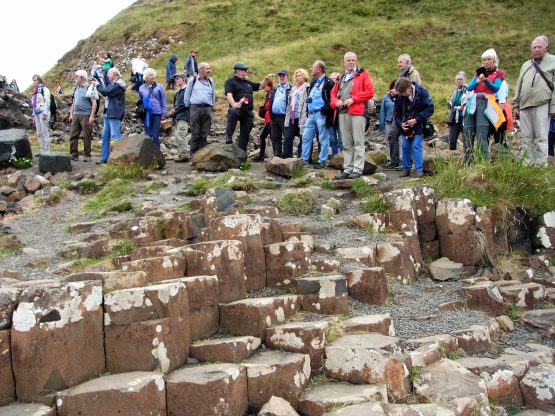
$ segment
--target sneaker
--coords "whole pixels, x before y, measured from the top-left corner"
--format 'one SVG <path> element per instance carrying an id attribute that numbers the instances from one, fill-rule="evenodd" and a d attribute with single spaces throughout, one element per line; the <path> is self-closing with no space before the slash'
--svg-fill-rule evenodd
<path id="1" fill-rule="evenodd" d="M 185 163 L 190 161 L 190 158 L 186 156 L 183 156 L 181 157 L 176 158 L 178 159 L 174 159 L 174 163 Z"/>
<path id="2" fill-rule="evenodd" d="M 259 156 L 255 156 L 257 157 L 252 158 L 252 162 L 259 163 L 261 163 L 265 161 L 264 157 Z"/>
<path id="3" fill-rule="evenodd" d="M 230 138 L 227 138 L 225 142 L 225 144 L 232 144 L 233 142 L 234 141 Z"/>
<path id="4" fill-rule="evenodd" d="M 398 168 L 400 166 L 392 163 L 393 162 L 388 162 L 385 166 L 384 164 L 384 169 L 389 169 L 393 170 Z"/>
<path id="5" fill-rule="evenodd" d="M 401 177 L 409 177 L 410 175 L 410 170 L 405 170 L 401 175 Z"/>
<path id="6" fill-rule="evenodd" d="M 84 156 L 83 161 L 84 162 L 89 162 L 91 161 L 91 157 L 89 156 Z"/>
<path id="7" fill-rule="evenodd" d="M 348 179 L 357 179 L 361 177 L 362 175 L 363 174 L 356 172 L 354 172 L 348 175 Z"/>
<path id="8" fill-rule="evenodd" d="M 333 180 L 341 180 L 348 179 L 350 175 L 350 173 L 344 172 L 334 177 Z"/>
<path id="9" fill-rule="evenodd" d="M 403 167 L 399 165 L 400 166 L 396 166 L 395 169 L 397 171 L 403 171 L 404 169 Z"/>
<path id="10" fill-rule="evenodd" d="M 97 166 L 98 165 L 105 164 L 108 162 L 103 160 L 100 160 L 96 161 Z"/>
<path id="11" fill-rule="evenodd" d="M 326 164 L 324 163 L 317 163 L 313 166 L 315 170 L 316 169 L 321 169 L 326 168 Z"/>
<path id="12" fill-rule="evenodd" d="M 74 161 L 79 161 L 79 156 L 73 155 L 72 157 L 71 155 L 71 160 Z"/>

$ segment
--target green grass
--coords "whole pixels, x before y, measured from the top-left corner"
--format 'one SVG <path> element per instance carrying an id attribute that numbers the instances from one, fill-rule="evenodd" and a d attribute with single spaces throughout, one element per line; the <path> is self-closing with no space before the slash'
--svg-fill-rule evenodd
<path id="1" fill-rule="evenodd" d="M 162 188 L 164 186 L 161 184 L 156 182 L 152 182 L 144 186 L 141 191 L 144 193 L 148 193 L 149 192 L 158 190 Z"/>
<path id="2" fill-rule="evenodd" d="M 447 358 L 451 360 L 456 360 L 462 357 L 460 352 L 458 351 L 452 351 L 447 354 Z"/>
<path id="3" fill-rule="evenodd" d="M 291 215 L 306 215 L 313 211 L 315 203 L 316 196 L 313 192 L 307 191 L 288 191 L 281 195 L 277 202 L 277 206 L 280 212 Z"/>
<path id="4" fill-rule="evenodd" d="M 86 257 L 82 257 L 77 259 L 73 262 L 73 269 L 76 271 L 80 271 L 91 265 L 100 263 L 109 260 L 113 259 L 117 257 L 130 255 L 136 247 L 134 240 L 130 239 L 122 239 L 117 242 L 115 247 L 107 254 L 99 258 Z"/>
<path id="5" fill-rule="evenodd" d="M 372 158 L 376 164 L 380 165 L 381 166 L 385 165 L 388 162 L 387 155 L 384 151 L 379 151 L 371 154 Z"/>
<path id="6" fill-rule="evenodd" d="M 0 247 L 0 259 L 5 257 L 13 252 L 14 250 L 4 247 Z"/>
<path id="7" fill-rule="evenodd" d="M 89 212 L 96 218 L 100 218 L 111 212 L 123 212 L 132 210 L 132 206 L 130 200 L 133 196 L 135 191 L 135 185 L 131 180 L 118 178 L 109 182 L 98 192 L 87 200 L 84 205 L 85 211 Z"/>
<path id="8" fill-rule="evenodd" d="M 292 175 L 292 179 L 297 179 L 301 178 L 307 174 L 306 167 L 305 168 L 304 164 L 298 163 L 293 169 L 291 173 Z"/>
<path id="9" fill-rule="evenodd" d="M 435 120 L 443 122 L 447 116 L 447 110 L 443 104 L 454 88 L 454 76 L 460 69 L 470 72 L 478 66 L 481 54 L 486 48 L 493 47 L 500 51 L 501 67 L 506 70 L 512 96 L 520 65 L 530 57 L 530 40 L 542 33 L 554 38 L 552 0 L 538 0 L 532 3 L 522 0 L 492 1 L 478 11 L 475 3 L 449 0 L 426 0 L 403 2 L 381 0 L 349 2 L 339 7 L 335 1 L 321 0 L 315 8 L 313 1 L 301 0 L 284 4 L 273 1 L 262 4 L 254 0 L 171 2 L 159 0 L 140 0 L 97 29 L 90 38 L 78 42 L 74 49 L 65 54 L 45 76 L 49 88 L 61 80 L 68 94 L 71 90 L 71 72 L 66 69 L 78 66 L 79 58 L 103 49 L 122 48 L 137 39 L 158 39 L 159 43 L 146 41 L 143 51 L 149 64 L 158 71 L 158 81 L 163 83 L 165 63 L 171 53 L 177 53 L 179 70 L 191 47 L 200 47 L 199 60 L 210 62 L 221 97 L 225 80 L 231 75 L 233 62 L 240 60 L 247 62 L 252 72 L 251 78 L 256 80 L 283 67 L 291 71 L 300 67 L 309 69 L 313 61 L 320 58 L 326 61 L 329 73 L 342 70 L 342 56 L 348 49 L 358 52 L 360 65 L 370 70 L 375 86 L 375 96 L 380 99 L 385 94 L 390 80 L 397 76 L 396 60 L 399 54 L 409 52 L 436 104 Z M 124 71 L 124 80 L 129 79 L 129 65 L 122 66 L 121 58 L 115 54 L 114 63 Z M 171 48 L 165 53 L 154 57 L 166 44 Z M 127 94 L 129 102 L 135 101 L 135 94 Z M 170 35 L 177 41 L 170 44 Z M 264 95 L 258 92 L 258 102 Z"/>
<path id="10" fill-rule="evenodd" d="M 303 188 L 313 186 L 318 186 L 323 189 L 330 190 L 335 189 L 334 183 L 330 180 L 321 178 L 317 179 L 305 176 L 292 180 L 292 185 L 296 188 Z"/>
<path id="11" fill-rule="evenodd" d="M 242 162 L 239 168 L 242 171 L 249 171 L 251 169 L 252 165 L 250 161 L 246 161 Z"/>
<path id="12" fill-rule="evenodd" d="M 514 304 L 510 304 L 508 308 L 507 316 L 513 321 L 519 321 L 524 312 L 523 308 L 518 306 Z"/>
<path id="13" fill-rule="evenodd" d="M 215 188 L 226 188 L 234 190 L 241 190 L 249 192 L 257 190 L 258 186 L 254 179 L 249 174 L 241 172 L 242 173 L 235 173 L 227 172 L 216 177 L 210 178 L 206 177 L 202 177 L 195 179 L 187 191 L 188 195 L 195 196 L 203 195 L 208 189 Z"/>
<path id="14" fill-rule="evenodd" d="M 519 208 L 525 210 L 533 217 L 555 209 L 555 168 L 551 167 L 547 168 L 524 165 L 521 160 L 514 160 L 509 156 L 502 156 L 492 162 L 485 161 L 479 162 L 471 166 L 465 166 L 461 159 L 452 156 L 445 159 L 438 157 L 435 162 L 436 175 L 423 179 L 434 188 L 436 197 L 468 198 L 475 206 L 486 206 L 492 209 L 496 214 Z"/>
<path id="15" fill-rule="evenodd" d="M 370 185 L 366 182 L 365 181 L 363 177 L 359 177 L 361 178 L 355 179 L 352 183 L 352 191 L 354 191 L 358 198 L 365 198 L 370 196 L 376 194 L 377 191 Z"/>
<path id="16" fill-rule="evenodd" d="M 137 180 L 144 179 L 148 173 L 148 169 L 146 169 L 141 165 L 137 163 L 128 164 L 120 163 L 110 163 L 102 166 L 99 173 L 100 177 L 104 180 L 109 181 L 116 179 L 133 180 Z"/>
<path id="17" fill-rule="evenodd" d="M 11 164 L 14 168 L 19 170 L 31 168 L 33 166 L 32 159 L 28 158 L 22 158 L 18 159 L 15 159 L 11 160 Z"/>
<path id="18" fill-rule="evenodd" d="M 98 190 L 99 186 L 94 180 L 81 180 L 77 185 L 77 189 L 80 194 L 90 194 L 94 193 Z"/>
<path id="19" fill-rule="evenodd" d="M 524 410 L 524 408 L 520 406 L 512 404 L 510 404 L 505 406 L 505 409 L 508 413 L 510 415 L 518 414 Z"/>
<path id="20" fill-rule="evenodd" d="M 326 343 L 330 343 L 336 340 L 342 336 L 343 336 L 344 332 L 344 328 L 342 324 L 339 322 L 333 321 L 328 324 L 324 331 L 325 339 Z"/>
<path id="21" fill-rule="evenodd" d="M 378 192 L 366 197 L 361 201 L 361 208 L 364 213 L 382 213 L 387 212 L 388 206 L 382 194 Z"/>
<path id="22" fill-rule="evenodd" d="M 422 368 L 418 367 L 412 367 L 410 373 L 410 379 L 414 384 L 414 382 L 420 375 L 422 371 Z"/>

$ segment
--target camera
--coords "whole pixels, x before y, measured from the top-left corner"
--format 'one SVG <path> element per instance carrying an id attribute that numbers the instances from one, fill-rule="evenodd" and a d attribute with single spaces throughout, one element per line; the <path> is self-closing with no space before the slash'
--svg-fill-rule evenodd
<path id="1" fill-rule="evenodd" d="M 312 103 L 312 97 L 308 97 L 306 101 L 308 103 Z"/>

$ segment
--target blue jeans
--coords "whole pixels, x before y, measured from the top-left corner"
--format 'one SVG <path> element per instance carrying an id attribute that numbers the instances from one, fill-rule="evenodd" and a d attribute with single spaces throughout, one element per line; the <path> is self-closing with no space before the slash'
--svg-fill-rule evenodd
<path id="1" fill-rule="evenodd" d="M 330 139 L 332 150 L 332 156 L 334 156 L 338 153 L 344 151 L 344 150 L 341 133 L 339 127 L 334 127 L 329 128 L 330 132 Z"/>
<path id="2" fill-rule="evenodd" d="M 320 146 L 319 163 L 322 164 L 327 161 L 329 150 L 329 128 L 326 127 L 326 116 L 321 114 L 320 112 L 309 114 L 302 137 L 302 158 L 305 162 L 309 161 L 312 141 L 318 131 L 320 142 Z"/>
<path id="3" fill-rule="evenodd" d="M 405 171 L 410 171 L 411 167 L 411 157 L 415 166 L 415 171 L 421 173 L 423 172 L 423 145 L 422 147 L 423 139 L 423 135 L 414 135 L 412 140 L 407 140 L 406 136 L 402 135 L 402 166 Z"/>
<path id="4" fill-rule="evenodd" d="M 109 157 L 110 153 L 110 139 L 119 140 L 121 137 L 121 120 L 114 118 L 108 118 L 106 113 L 103 118 L 104 124 L 102 133 L 101 137 L 102 141 L 101 154 L 101 161 L 107 161 Z"/>
<path id="5" fill-rule="evenodd" d="M 160 149 L 160 143 L 159 138 L 161 123 L 161 114 L 150 114 L 150 123 L 149 127 L 145 127 L 145 134 L 152 139 L 155 145 Z"/>

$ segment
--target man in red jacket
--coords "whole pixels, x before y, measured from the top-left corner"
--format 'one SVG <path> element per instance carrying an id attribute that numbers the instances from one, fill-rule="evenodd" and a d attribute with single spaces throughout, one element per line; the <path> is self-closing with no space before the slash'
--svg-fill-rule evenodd
<path id="1" fill-rule="evenodd" d="M 360 177 L 363 171 L 365 155 L 365 133 L 366 119 L 364 115 L 367 103 L 374 95 L 373 81 L 369 73 L 365 70 L 357 66 L 357 55 L 353 52 L 347 52 L 344 57 L 345 72 L 335 84 L 331 94 L 331 105 L 339 119 L 339 125 L 344 145 L 344 160 L 343 173 L 335 177 L 335 179 L 355 179 Z"/>

